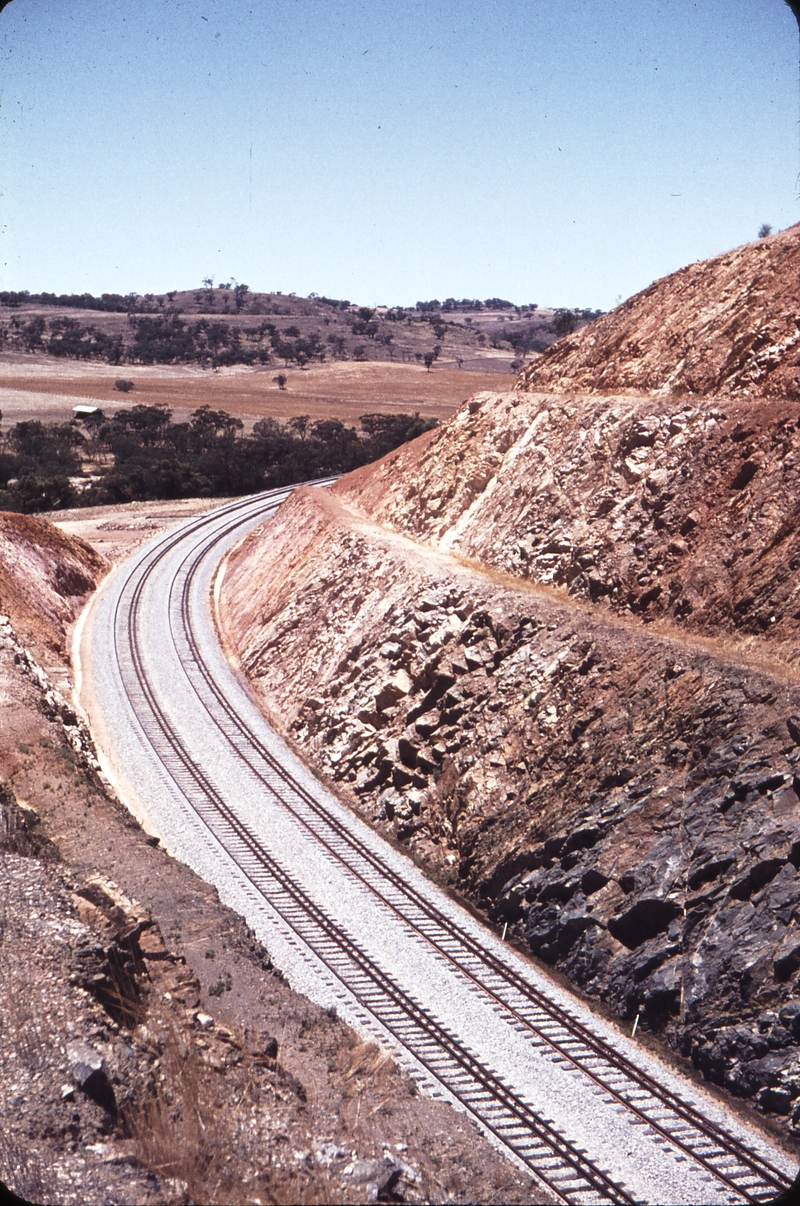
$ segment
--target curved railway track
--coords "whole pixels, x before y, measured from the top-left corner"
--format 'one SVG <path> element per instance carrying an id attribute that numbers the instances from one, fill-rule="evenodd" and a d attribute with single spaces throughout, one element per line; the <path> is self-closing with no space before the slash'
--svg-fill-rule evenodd
<path id="1" fill-rule="evenodd" d="M 647 1067 L 636 1064 L 612 1039 L 529 979 L 519 961 L 497 954 L 495 942 L 485 942 L 421 889 L 318 792 L 308 789 L 231 698 L 230 683 L 221 680 L 219 664 L 209 661 L 207 636 L 209 585 L 222 554 L 245 525 L 253 526 L 277 507 L 289 491 L 280 491 L 231 504 L 158 540 L 128 573 L 116 597 L 113 615 L 114 651 L 123 690 L 144 736 L 210 840 L 224 849 L 254 893 L 267 902 L 294 935 L 300 947 L 315 956 L 337 983 L 428 1075 L 565 1202 L 631 1202 L 645 1198 L 607 1165 L 615 1161 L 589 1154 L 561 1122 L 543 1116 L 527 1092 L 491 1066 L 406 983 L 402 983 L 343 925 L 312 899 L 271 844 L 244 819 L 217 777 L 202 766 L 181 726 L 151 683 L 146 658 L 156 578 L 172 558 L 167 597 L 158 596 L 168 617 L 169 637 L 194 699 L 244 773 L 270 801 L 277 801 L 318 857 L 394 919 L 410 946 L 427 951 L 470 995 L 476 1006 L 520 1037 L 535 1055 L 581 1082 L 595 1110 L 608 1109 L 636 1126 L 636 1142 L 665 1160 L 699 1169 L 710 1201 L 763 1202 L 781 1192 L 790 1183 L 784 1167 L 705 1114 L 690 1095 L 662 1085 Z"/>

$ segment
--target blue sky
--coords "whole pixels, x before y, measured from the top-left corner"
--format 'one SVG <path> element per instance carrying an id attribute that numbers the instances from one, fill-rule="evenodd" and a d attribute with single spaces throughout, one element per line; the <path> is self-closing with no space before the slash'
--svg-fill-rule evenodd
<path id="1" fill-rule="evenodd" d="M 1 288 L 37 291 L 156 292 L 234 278 L 255 289 L 321 293 L 370 304 L 413 304 L 417 299 L 500 295 L 519 303 L 608 308 L 668 271 L 754 238 L 762 221 L 781 229 L 799 220 L 798 25 L 782 0 L 294 0 L 15 0 L 0 13 Z"/>

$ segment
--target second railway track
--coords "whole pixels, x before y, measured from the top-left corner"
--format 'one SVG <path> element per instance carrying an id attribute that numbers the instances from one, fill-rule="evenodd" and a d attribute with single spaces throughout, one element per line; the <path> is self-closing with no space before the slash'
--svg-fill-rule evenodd
<path id="1" fill-rule="evenodd" d="M 251 706 L 215 644 L 209 611 L 211 582 L 220 559 L 237 537 L 269 514 L 286 495 L 281 491 L 228 505 L 154 542 L 110 593 L 117 692 L 159 768 L 190 813 L 207 851 L 198 860 L 219 860 L 223 849 L 245 883 L 244 896 L 263 900 L 297 944 L 300 958 L 317 962 L 329 988 L 409 1057 L 427 1081 L 438 1085 L 564 1201 L 572 1203 L 654 1201 L 761 1202 L 777 1195 L 791 1180 L 782 1154 L 720 1119 L 718 1109 L 666 1071 L 662 1077 L 607 1026 L 566 1001 L 514 953 L 499 950 L 497 940 L 426 883 L 302 773 Z M 359 930 L 360 913 L 369 903 L 390 941 L 401 935 L 419 966 L 431 965 L 463 997 L 470 1024 L 462 1027 L 441 990 L 426 993 L 425 978 L 395 967 Z M 314 861 L 333 882 L 327 902 L 298 870 L 298 858 Z M 330 898 L 349 882 L 356 902 L 353 918 L 331 916 Z M 564 1095 L 593 1119 L 571 1118 L 552 1094 L 560 1076 Z M 166 689 L 177 666 L 184 678 L 177 704 Z M 198 750 L 198 716 L 208 728 L 206 763 Z M 173 661 L 167 674 L 160 665 L 162 648 Z M 276 823 L 260 823 L 259 801 Z M 474 1040 L 486 1025 L 486 1043 Z"/>

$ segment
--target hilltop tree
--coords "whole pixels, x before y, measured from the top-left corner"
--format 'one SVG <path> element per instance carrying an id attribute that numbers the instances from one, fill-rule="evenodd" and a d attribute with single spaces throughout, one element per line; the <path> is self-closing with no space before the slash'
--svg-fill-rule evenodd
<path id="1" fill-rule="evenodd" d="M 566 309 L 557 309 L 554 318 L 551 329 L 560 338 L 565 336 L 574 332 L 578 323 L 578 319 L 576 315 L 572 310 Z"/>

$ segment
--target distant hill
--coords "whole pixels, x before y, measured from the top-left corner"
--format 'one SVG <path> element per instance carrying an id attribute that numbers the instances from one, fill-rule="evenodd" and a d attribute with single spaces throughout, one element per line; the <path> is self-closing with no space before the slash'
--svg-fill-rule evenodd
<path id="1" fill-rule="evenodd" d="M 245 284 L 154 294 L 57 295 L 50 293 L 0 292 L 0 350 L 121 364 L 190 363 L 216 368 L 239 364 L 303 365 L 324 360 L 387 361 L 454 364 L 460 367 L 485 369 L 496 361 L 498 369 L 521 368 L 528 356 L 542 352 L 566 329 L 580 328 L 596 314 L 591 311 L 539 309 L 536 305 L 516 306 L 501 298 L 424 301 L 411 308 L 360 306 L 343 299 L 250 292 Z"/>

